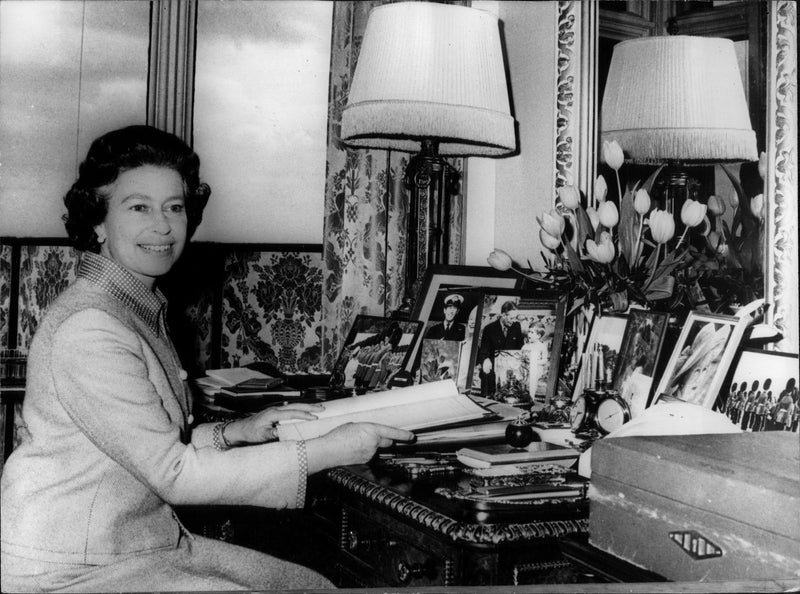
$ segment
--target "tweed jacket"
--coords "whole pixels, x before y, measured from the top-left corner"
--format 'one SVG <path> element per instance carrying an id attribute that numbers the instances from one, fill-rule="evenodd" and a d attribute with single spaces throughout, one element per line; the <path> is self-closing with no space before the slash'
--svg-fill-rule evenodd
<path id="1" fill-rule="evenodd" d="M 143 553 L 176 547 L 183 529 L 170 506 L 180 504 L 241 504 L 280 508 L 301 506 L 306 477 L 299 467 L 297 442 L 278 442 L 218 451 L 212 446 L 212 425 L 189 426 L 191 400 L 178 359 L 166 331 L 163 307 L 156 317 L 142 316 L 141 308 L 131 307 L 130 294 L 120 293 L 104 274 L 129 274 L 108 259 L 86 253 L 77 280 L 51 306 L 36 333 L 30 349 L 21 443 L 8 459 L 3 472 L 0 496 L 2 553 L 60 563 L 107 564 Z M 101 272 L 99 280 L 81 273 L 87 263 Z"/>

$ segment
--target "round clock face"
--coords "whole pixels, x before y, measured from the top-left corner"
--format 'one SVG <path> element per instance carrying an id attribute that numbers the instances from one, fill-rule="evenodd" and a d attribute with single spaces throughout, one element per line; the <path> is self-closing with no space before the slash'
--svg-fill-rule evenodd
<path id="1" fill-rule="evenodd" d="M 630 419 L 630 413 L 627 404 L 617 397 L 611 397 L 605 399 L 598 405 L 596 421 L 599 429 L 605 433 L 609 433 L 620 427 Z"/>
<path id="2" fill-rule="evenodd" d="M 584 425 L 588 419 L 587 400 L 582 396 L 580 396 L 572 405 L 570 412 L 570 425 L 573 431 L 579 431 Z"/>

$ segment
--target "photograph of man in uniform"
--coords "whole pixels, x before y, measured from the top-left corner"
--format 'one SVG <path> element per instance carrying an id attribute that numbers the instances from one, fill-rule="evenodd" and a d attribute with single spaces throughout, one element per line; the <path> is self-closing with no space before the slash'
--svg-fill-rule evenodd
<path id="1" fill-rule="evenodd" d="M 459 294 L 454 293 L 446 296 L 443 303 L 443 319 L 435 323 L 429 327 L 425 335 L 425 339 L 435 339 L 451 341 L 463 341 L 465 338 L 465 324 L 455 320 L 465 299 Z"/>

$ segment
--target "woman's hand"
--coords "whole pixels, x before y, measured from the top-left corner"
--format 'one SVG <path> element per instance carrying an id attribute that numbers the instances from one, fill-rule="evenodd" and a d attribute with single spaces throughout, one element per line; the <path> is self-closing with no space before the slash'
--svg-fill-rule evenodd
<path id="1" fill-rule="evenodd" d="M 371 459 L 379 447 L 388 447 L 395 441 L 409 442 L 415 440 L 416 436 L 412 432 L 385 425 L 373 423 L 346 423 L 317 438 L 307 441 L 306 446 L 308 458 L 308 473 L 312 474 L 324 469 L 342 465 L 365 463 Z"/>
<path id="2" fill-rule="evenodd" d="M 257 444 L 277 439 L 277 431 L 275 427 L 279 421 L 292 419 L 311 420 L 318 418 L 312 413 L 324 410 L 324 406 L 319 404 L 295 403 L 276 407 L 270 407 L 258 413 L 246 418 L 238 420 L 226 426 L 224 432 L 224 436 L 227 442 L 233 445 Z"/>

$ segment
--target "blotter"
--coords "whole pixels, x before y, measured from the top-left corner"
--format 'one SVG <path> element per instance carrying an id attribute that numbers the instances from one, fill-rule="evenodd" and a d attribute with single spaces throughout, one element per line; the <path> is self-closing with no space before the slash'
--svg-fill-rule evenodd
<path id="1" fill-rule="evenodd" d="M 494 417 L 494 413 L 489 411 L 458 391 L 455 383 L 451 379 L 325 402 L 325 411 L 313 413 L 319 418 L 310 421 L 300 420 L 281 421 L 277 427 L 278 438 L 282 440 L 311 439 L 325 434 L 340 425 L 350 422 L 374 422 L 413 431 L 435 428 L 466 422 L 475 422 Z"/>

